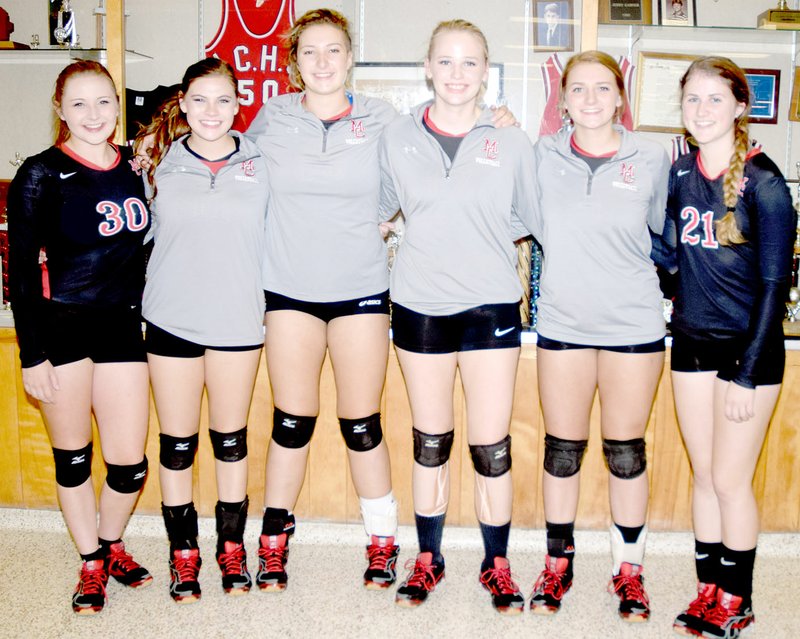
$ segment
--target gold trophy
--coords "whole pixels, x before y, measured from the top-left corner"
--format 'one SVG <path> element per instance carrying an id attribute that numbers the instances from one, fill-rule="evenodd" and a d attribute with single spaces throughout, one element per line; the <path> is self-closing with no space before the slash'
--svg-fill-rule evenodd
<path id="1" fill-rule="evenodd" d="M 758 16 L 757 23 L 758 28 L 768 29 L 789 30 L 800 30 L 800 11 L 788 9 L 787 0 L 779 0 L 777 8 L 768 10 L 762 13 Z"/>

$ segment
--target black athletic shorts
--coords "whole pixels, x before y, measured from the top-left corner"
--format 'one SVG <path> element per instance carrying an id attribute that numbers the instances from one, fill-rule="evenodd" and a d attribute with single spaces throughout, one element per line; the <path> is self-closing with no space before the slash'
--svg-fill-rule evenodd
<path id="1" fill-rule="evenodd" d="M 174 335 L 149 322 L 146 322 L 145 341 L 145 348 L 148 353 L 161 356 L 181 358 L 193 358 L 202 357 L 206 350 L 211 350 L 229 352 L 240 352 L 260 349 L 262 344 L 239 346 L 214 346 L 197 344 Z"/>
<path id="2" fill-rule="evenodd" d="M 502 304 L 489 304 L 476 307 L 456 314 L 440 316 L 431 316 L 415 312 L 396 303 L 392 305 L 392 330 L 394 345 L 404 350 L 417 353 L 440 354 L 466 351 L 511 348 L 519 347 L 521 343 L 521 324 L 519 302 Z"/>
<path id="3" fill-rule="evenodd" d="M 265 290 L 266 306 L 266 312 L 281 310 L 293 310 L 309 314 L 327 323 L 339 317 L 364 314 L 389 314 L 389 290 L 366 297 L 334 302 L 310 302 L 298 300 Z"/>
<path id="4" fill-rule="evenodd" d="M 673 332 L 671 354 L 671 370 L 678 372 L 692 372 L 717 371 L 717 378 L 727 381 L 733 380 L 738 373 L 742 356 L 749 344 L 747 340 L 737 338 L 708 340 L 696 339 L 679 332 Z M 785 364 L 785 348 L 783 335 L 776 333 L 765 345 L 765 349 L 753 382 L 755 386 L 781 384 L 783 379 Z"/>
<path id="5" fill-rule="evenodd" d="M 661 338 L 655 341 L 647 343 L 619 346 L 586 345 L 552 340 L 541 335 L 537 335 L 537 346 L 542 349 L 559 351 L 581 349 L 590 349 L 603 350 L 612 352 L 638 354 L 664 352 L 665 350 L 665 339 Z"/>
<path id="6" fill-rule="evenodd" d="M 43 306 L 42 316 L 44 350 L 50 363 L 55 367 L 88 358 L 98 363 L 147 362 L 143 342 L 141 308 L 137 306 L 108 307 L 102 308 L 48 301 Z"/>

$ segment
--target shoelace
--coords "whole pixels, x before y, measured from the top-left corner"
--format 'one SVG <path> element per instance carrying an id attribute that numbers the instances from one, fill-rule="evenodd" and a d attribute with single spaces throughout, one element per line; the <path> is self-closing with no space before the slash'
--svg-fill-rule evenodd
<path id="1" fill-rule="evenodd" d="M 733 617 L 739 616 L 740 612 L 740 608 L 728 608 L 718 602 L 706 615 L 705 620 L 713 626 L 722 627 Z"/>
<path id="2" fill-rule="evenodd" d="M 80 592 L 87 595 L 98 594 L 104 594 L 106 581 L 104 568 L 94 569 L 90 569 L 83 567 L 81 571 L 79 580 L 80 584 Z"/>
<path id="3" fill-rule="evenodd" d="M 280 548 L 260 547 L 258 551 L 258 556 L 264 561 L 267 572 L 281 572 L 284 570 L 285 548 Z"/>
<path id="4" fill-rule="evenodd" d="M 501 569 L 495 568 L 490 568 L 483 573 L 480 579 L 481 583 L 487 586 L 496 594 L 516 594 L 519 590 L 516 584 L 513 580 L 510 569 L 506 568 Z"/>
<path id="5" fill-rule="evenodd" d="M 173 566 L 178 575 L 178 580 L 180 583 L 197 581 L 197 577 L 199 572 L 198 557 L 189 557 L 187 558 L 181 557 L 173 560 Z"/>
<path id="6" fill-rule="evenodd" d="M 245 552 L 243 546 L 239 545 L 235 549 L 228 553 L 224 553 L 219 556 L 218 562 L 224 574 L 244 574 L 243 566 L 245 562 Z"/>
<path id="7" fill-rule="evenodd" d="M 124 550 L 112 550 L 109 554 L 109 565 L 115 564 L 123 572 L 128 572 L 141 567 L 139 565 L 128 552 Z"/>
<path id="8" fill-rule="evenodd" d="M 690 603 L 686 611 L 686 615 L 697 617 L 702 619 L 706 617 L 707 613 L 714 607 L 715 601 L 715 595 L 708 596 L 704 593 L 700 593 L 697 598 Z"/>
<path id="9" fill-rule="evenodd" d="M 540 575 L 534 586 L 534 593 L 538 593 L 541 589 L 542 594 L 550 595 L 559 601 L 564 595 L 564 589 L 560 574 L 546 568 Z"/>
<path id="10" fill-rule="evenodd" d="M 433 564 L 427 565 L 415 560 L 409 560 L 406 565 L 406 569 L 410 569 L 414 570 L 406 582 L 406 586 L 412 586 L 421 588 L 428 592 L 434 589 L 436 580 L 434 573 L 434 568 Z"/>
<path id="11" fill-rule="evenodd" d="M 640 576 L 628 576 L 618 575 L 612 578 L 613 589 L 615 593 L 620 593 L 623 600 L 641 602 L 645 604 L 649 604 L 649 599 L 644 589 L 643 583 Z"/>
<path id="12" fill-rule="evenodd" d="M 369 569 L 377 569 L 382 570 L 386 568 L 387 563 L 394 555 L 394 549 L 393 545 L 379 545 L 375 544 L 369 546 L 367 549 L 367 555 L 369 562 Z"/>

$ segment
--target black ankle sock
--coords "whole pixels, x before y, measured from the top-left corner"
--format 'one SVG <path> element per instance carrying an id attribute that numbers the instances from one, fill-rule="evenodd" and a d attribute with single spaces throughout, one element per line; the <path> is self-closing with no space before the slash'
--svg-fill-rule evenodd
<path id="1" fill-rule="evenodd" d="M 415 513 L 416 528 L 417 532 L 419 547 L 421 553 L 428 552 L 432 553 L 434 563 L 443 563 L 443 558 L 441 554 L 441 543 L 445 519 L 445 515 L 429 516 L 420 515 Z"/>
<path id="2" fill-rule="evenodd" d="M 105 560 L 107 553 L 102 546 L 95 551 L 91 553 L 87 554 L 82 554 L 80 555 L 83 561 Z"/>
<path id="3" fill-rule="evenodd" d="M 510 530 L 510 522 L 499 526 L 495 526 L 479 522 L 482 535 L 485 554 L 481 567 L 481 573 L 495 566 L 493 561 L 495 557 L 506 557 Z"/>
<path id="4" fill-rule="evenodd" d="M 217 554 L 223 554 L 225 543 L 229 541 L 239 544 L 243 544 L 243 538 L 247 515 L 249 501 L 246 496 L 245 499 L 238 502 L 228 502 L 218 501 L 215 508 L 215 513 L 217 536 Z"/>
<path id="5" fill-rule="evenodd" d="M 631 544 L 637 542 L 641 533 L 644 528 L 644 525 L 632 527 L 624 526 L 614 523 L 615 527 L 619 530 L 625 543 Z"/>
<path id="6" fill-rule="evenodd" d="M 262 535 L 273 536 L 285 533 L 289 536 L 293 534 L 295 526 L 295 519 L 294 515 L 285 509 L 266 507 L 264 513 L 262 523 Z"/>
<path id="7" fill-rule="evenodd" d="M 174 506 L 166 506 L 162 504 L 162 513 L 167 531 L 168 538 L 170 542 L 170 552 L 177 550 L 198 549 L 198 515 L 193 503 Z"/>
<path id="8" fill-rule="evenodd" d="M 698 581 L 707 584 L 718 584 L 719 580 L 720 557 L 721 557 L 723 546 L 722 542 L 703 542 L 695 539 L 695 564 Z"/>
<path id="9" fill-rule="evenodd" d="M 101 538 L 98 539 L 101 548 L 107 555 L 111 546 L 118 543 L 122 542 L 121 538 L 114 540 L 108 540 Z"/>
<path id="10" fill-rule="evenodd" d="M 719 565 L 719 575 L 718 586 L 725 592 L 741 597 L 746 605 L 750 603 L 752 592 L 752 579 L 756 552 L 755 548 L 741 551 L 729 549 L 723 545 Z"/>

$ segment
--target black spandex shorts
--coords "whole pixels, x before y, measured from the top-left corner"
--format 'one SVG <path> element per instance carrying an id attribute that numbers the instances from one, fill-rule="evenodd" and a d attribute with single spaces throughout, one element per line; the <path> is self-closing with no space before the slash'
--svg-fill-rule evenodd
<path id="1" fill-rule="evenodd" d="M 371 296 L 349 300 L 333 302 L 310 302 L 298 300 L 265 290 L 266 306 L 266 312 L 281 310 L 293 310 L 309 314 L 326 323 L 340 317 L 364 314 L 389 314 L 389 290 Z"/>
<path id="2" fill-rule="evenodd" d="M 664 338 L 648 343 L 619 346 L 606 346 L 577 344 L 548 339 L 541 335 L 537 335 L 537 346 L 544 349 L 558 351 L 580 349 L 592 349 L 623 353 L 640 354 L 661 352 L 665 352 L 665 340 Z"/>
<path id="3" fill-rule="evenodd" d="M 673 332 L 671 354 L 671 370 L 678 372 L 693 372 L 716 371 L 717 377 L 725 381 L 732 381 L 739 371 L 741 358 L 749 342 L 739 339 L 698 340 L 677 332 Z M 778 384 L 782 383 L 785 365 L 785 348 L 783 335 L 777 334 L 765 344 L 765 352 L 753 381 L 755 386 Z"/>
<path id="4" fill-rule="evenodd" d="M 98 363 L 147 362 L 143 343 L 141 309 L 137 306 L 130 306 L 99 308 L 48 301 L 43 307 L 43 337 L 44 349 L 50 362 L 55 367 L 88 358 Z"/>
<path id="5" fill-rule="evenodd" d="M 262 344 L 239 346 L 213 346 L 197 344 L 174 335 L 147 321 L 145 336 L 145 348 L 148 353 L 161 356 L 181 358 L 193 358 L 202 357 L 207 350 L 230 352 L 242 352 L 260 349 Z"/>
<path id="6" fill-rule="evenodd" d="M 399 348 L 410 352 L 431 354 L 441 354 L 465 351 L 510 348 L 520 347 L 521 341 L 521 321 L 518 303 L 482 305 L 456 314 L 441 316 L 431 316 L 415 312 L 398 304 L 392 304 L 392 331 L 394 344 Z"/>

